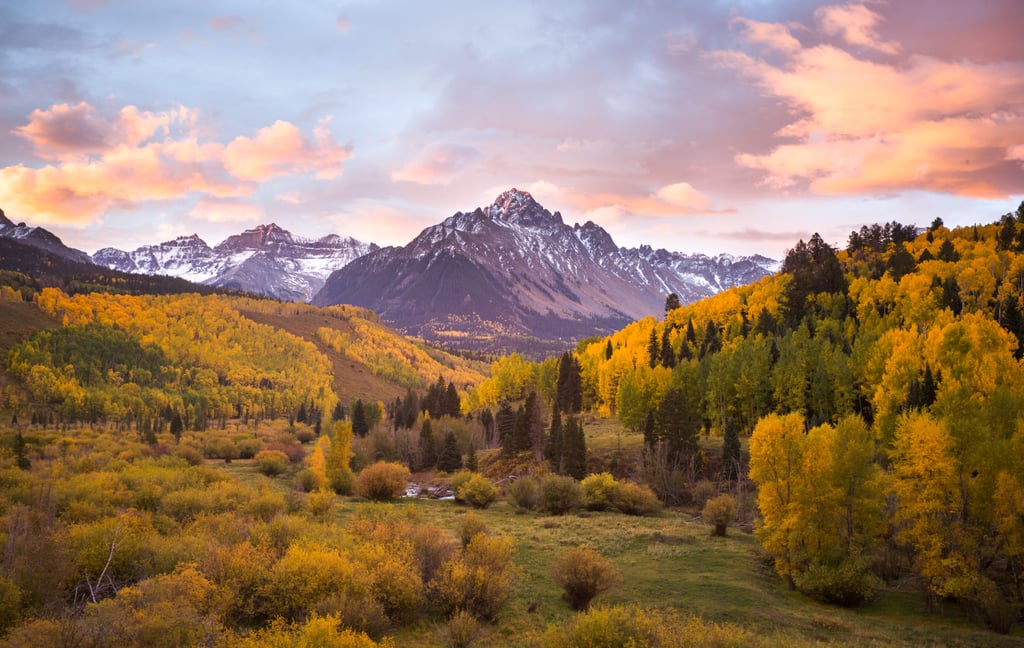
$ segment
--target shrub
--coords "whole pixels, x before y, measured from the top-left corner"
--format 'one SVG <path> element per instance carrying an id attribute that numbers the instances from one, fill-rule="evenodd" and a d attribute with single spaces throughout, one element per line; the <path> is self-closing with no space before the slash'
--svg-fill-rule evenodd
<path id="1" fill-rule="evenodd" d="M 309 443 L 316 438 L 316 434 L 312 428 L 304 426 L 296 429 L 295 437 L 298 442 L 304 445 Z"/>
<path id="2" fill-rule="evenodd" d="M 487 529 L 486 524 L 480 516 L 473 513 L 467 513 L 459 519 L 456 530 L 462 546 L 466 547 L 475 536 L 482 533 L 486 535 Z"/>
<path id="3" fill-rule="evenodd" d="M 195 447 L 188 445 L 180 445 L 174 451 L 174 455 L 185 460 L 189 465 L 196 466 L 203 464 L 203 457 L 201 452 Z"/>
<path id="4" fill-rule="evenodd" d="M 448 639 L 447 645 L 453 648 L 469 648 L 480 633 L 480 624 L 473 615 L 465 611 L 459 611 L 450 618 L 447 629 Z"/>
<path id="5" fill-rule="evenodd" d="M 305 458 L 305 449 L 299 444 L 295 442 L 272 442 L 264 445 L 264 450 L 276 450 L 284 453 L 288 458 L 291 463 L 299 463 Z"/>
<path id="6" fill-rule="evenodd" d="M 694 486 L 691 492 L 691 500 L 697 509 L 702 509 L 709 499 L 716 496 L 719 492 L 718 488 L 712 481 L 705 479 L 700 479 Z"/>
<path id="7" fill-rule="evenodd" d="M 254 457 L 257 469 L 263 474 L 269 476 L 276 476 L 286 471 L 289 465 L 289 457 L 284 453 L 277 450 L 261 450 Z"/>
<path id="8" fill-rule="evenodd" d="M 588 510 L 597 511 L 605 510 L 612 505 L 618 485 L 615 479 L 609 472 L 588 475 L 581 483 L 583 503 Z"/>
<path id="9" fill-rule="evenodd" d="M 702 514 L 703 519 L 713 526 L 712 535 L 720 537 L 726 536 L 728 526 L 735 518 L 737 507 L 736 500 L 730 495 L 724 494 L 708 500 L 703 509 Z"/>
<path id="10" fill-rule="evenodd" d="M 211 439 L 207 444 L 205 450 L 207 457 L 215 459 L 222 459 L 225 463 L 229 463 L 234 459 L 239 458 L 240 454 L 238 446 L 230 439 L 222 437 Z"/>
<path id="11" fill-rule="evenodd" d="M 463 470 L 454 474 L 450 477 L 449 484 L 453 491 L 457 494 L 462 485 L 468 481 L 472 477 L 473 473 L 467 470 Z"/>
<path id="12" fill-rule="evenodd" d="M 540 486 L 541 494 L 541 506 L 543 510 L 555 515 L 562 515 L 580 506 L 582 499 L 582 493 L 580 485 L 575 479 L 571 477 L 552 474 L 548 474 L 541 478 Z"/>
<path id="13" fill-rule="evenodd" d="M 552 565 L 552 574 L 555 580 L 564 590 L 565 598 L 574 610 L 586 610 L 595 596 L 609 589 L 620 580 L 620 573 L 610 560 L 589 547 L 580 546 L 563 551 L 556 556 Z"/>
<path id="14" fill-rule="evenodd" d="M 471 473 L 469 479 L 465 480 L 456 491 L 456 498 L 469 504 L 475 508 L 482 509 L 490 505 L 494 500 L 496 496 L 496 489 L 488 479 L 479 473 Z"/>
<path id="15" fill-rule="evenodd" d="M 354 486 L 355 493 L 363 497 L 376 501 L 386 501 L 399 496 L 407 490 L 410 473 L 408 468 L 401 464 L 393 462 L 378 462 L 363 469 L 356 478 Z"/>
<path id="16" fill-rule="evenodd" d="M 450 535 L 431 525 L 417 524 L 409 531 L 409 540 L 412 544 L 423 582 L 427 583 L 434 579 L 440 568 L 454 553 L 456 549 L 456 544 Z M 469 513 L 473 517 L 479 519 L 476 515 Z"/>
<path id="17" fill-rule="evenodd" d="M 245 508 L 246 512 L 255 517 L 265 521 L 270 521 L 277 515 L 283 513 L 286 509 L 287 505 L 285 499 L 281 494 L 268 490 L 262 490 L 254 497 L 247 502 Z"/>
<path id="18" fill-rule="evenodd" d="M 511 500 L 518 508 L 528 510 L 535 510 L 540 506 L 541 498 L 539 481 L 533 477 L 525 477 L 509 482 L 505 487 L 505 496 Z"/>
<path id="19" fill-rule="evenodd" d="M 867 561 L 855 559 L 848 559 L 836 566 L 814 564 L 808 569 L 794 574 L 794 580 L 798 589 L 812 598 L 827 603 L 850 607 L 873 600 L 881 581 L 871 572 Z"/>
<path id="20" fill-rule="evenodd" d="M 236 441 L 239 452 L 239 458 L 244 459 L 252 459 L 261 449 L 261 443 L 257 439 L 251 438 L 247 438 Z"/>
<path id="21" fill-rule="evenodd" d="M 661 510 L 662 504 L 655 492 L 650 487 L 630 482 L 620 482 L 615 492 L 614 503 L 615 508 L 626 515 L 648 516 L 655 515 Z"/>
<path id="22" fill-rule="evenodd" d="M 333 491 L 327 490 L 318 490 L 309 495 L 307 501 L 308 510 L 311 515 L 319 519 L 327 519 L 333 510 L 334 506 L 335 495 Z"/>
<path id="23" fill-rule="evenodd" d="M 293 483 L 295 490 L 303 492 L 311 492 L 316 489 L 318 479 L 314 472 L 308 469 L 303 469 L 296 473 Z"/>
<path id="24" fill-rule="evenodd" d="M 451 612 L 464 611 L 487 620 L 493 620 L 511 594 L 515 581 L 516 570 L 512 560 L 514 551 L 511 538 L 477 534 L 459 555 L 443 565 L 434 588 L 444 606 Z"/>

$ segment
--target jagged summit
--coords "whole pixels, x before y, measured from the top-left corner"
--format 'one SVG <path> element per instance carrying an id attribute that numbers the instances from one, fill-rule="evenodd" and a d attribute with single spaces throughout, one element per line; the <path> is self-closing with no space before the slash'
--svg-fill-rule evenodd
<path id="1" fill-rule="evenodd" d="M 534 199 L 528 192 L 513 188 L 500 194 L 484 212 L 491 218 L 527 227 L 555 227 L 563 225 L 561 214 L 557 211 L 553 214 L 538 203 Z"/>

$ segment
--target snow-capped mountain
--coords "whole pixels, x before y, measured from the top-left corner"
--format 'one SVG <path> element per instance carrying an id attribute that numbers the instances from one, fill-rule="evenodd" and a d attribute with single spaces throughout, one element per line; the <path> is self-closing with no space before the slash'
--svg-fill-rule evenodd
<path id="1" fill-rule="evenodd" d="M 644 316 L 662 313 L 667 295 L 675 292 L 684 304 L 754 280 L 778 270 L 779 263 L 764 257 L 692 256 L 644 247 L 632 249 L 618 248 L 608 233 L 595 223 L 567 226 L 558 212 L 550 213 L 525 192 L 513 189 L 500 195 L 492 205 L 467 213 L 459 212 L 440 223 L 424 230 L 406 246 L 383 248 L 359 258 L 331 275 L 312 303 L 320 305 L 347 303 L 372 308 L 385 320 L 426 339 L 495 351 L 524 348 L 524 339 L 534 339 L 533 349 L 541 353 L 575 338 L 608 333 Z"/>
<path id="2" fill-rule="evenodd" d="M 83 251 L 68 247 L 63 243 L 61 239 L 44 228 L 27 226 L 24 222 L 16 224 L 7 218 L 0 208 L 0 237 L 13 239 L 25 244 L 38 248 L 76 262 L 91 263 L 89 255 Z"/>
<path id="3" fill-rule="evenodd" d="M 322 287 L 327 276 L 358 257 L 378 249 L 376 245 L 333 235 L 314 240 L 300 238 L 272 223 L 260 226 L 229 237 L 213 248 L 196 235 L 184 236 L 156 245 L 142 246 L 131 252 L 110 248 L 99 249 L 91 258 L 94 263 L 126 272 L 169 275 L 199 283 L 260 293 L 284 300 L 307 301 Z"/>

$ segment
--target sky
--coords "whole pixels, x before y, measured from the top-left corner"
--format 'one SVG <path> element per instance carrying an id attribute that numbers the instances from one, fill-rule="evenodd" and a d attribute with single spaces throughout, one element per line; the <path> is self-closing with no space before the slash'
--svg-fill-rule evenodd
<path id="1" fill-rule="evenodd" d="M 1024 201 L 1024 2 L 903 0 L 840 3 L 756 0 L 567 0 L 551 1 L 295 0 L 33 0 L 0 3 L 0 207 L 12 221 L 47 227 L 70 245 L 90 252 L 107 245 L 127 250 L 195 232 L 212 245 L 241 230 L 272 221 L 299 236 L 314 238 L 335 233 L 382 245 L 400 245 L 453 213 L 488 205 L 506 188 L 522 188 L 569 223 L 595 221 L 622 246 L 646 244 L 681 252 L 782 255 L 798 241 L 818 232 L 832 245 L 845 246 L 849 232 L 869 223 L 895 221 L 927 226 L 938 216 L 949 226 L 992 222 Z"/>

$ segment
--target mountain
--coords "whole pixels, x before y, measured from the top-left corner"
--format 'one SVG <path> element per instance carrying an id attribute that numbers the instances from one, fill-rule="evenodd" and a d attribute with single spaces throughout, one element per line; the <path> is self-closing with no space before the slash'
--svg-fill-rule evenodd
<path id="1" fill-rule="evenodd" d="M 684 304 L 756 280 L 779 269 L 776 261 L 763 257 L 684 255 L 646 246 L 630 249 L 617 247 L 609 234 L 595 223 L 567 226 L 560 213 L 547 211 L 526 192 L 513 189 L 502 193 L 490 206 L 456 214 L 422 232 L 406 246 L 382 248 L 356 260 L 332 274 L 312 302 L 318 305 L 348 303 L 370 308 L 388 322 L 428 340 L 492 352 L 519 350 L 535 355 L 559 351 L 581 337 L 606 334 L 634 320 L 662 312 L 667 294 L 676 293 Z"/>
<path id="2" fill-rule="evenodd" d="M 195 234 L 184 236 L 156 245 L 142 246 L 131 252 L 110 248 L 99 249 L 92 257 L 94 263 L 126 272 L 168 275 L 214 286 L 260 293 L 284 300 L 307 301 L 320 289 L 328 275 L 358 257 L 377 249 L 376 245 L 363 243 L 351 238 L 329 235 L 317 240 L 302 239 L 272 223 L 231 236 L 213 248 Z"/>
<path id="3" fill-rule="evenodd" d="M 0 209 L 0 238 L 8 238 L 56 255 L 65 259 L 81 263 L 91 263 L 89 255 L 82 251 L 66 246 L 61 239 L 44 228 L 38 227 L 30 227 L 22 223 L 16 224 L 7 218 L 2 209 Z"/>

